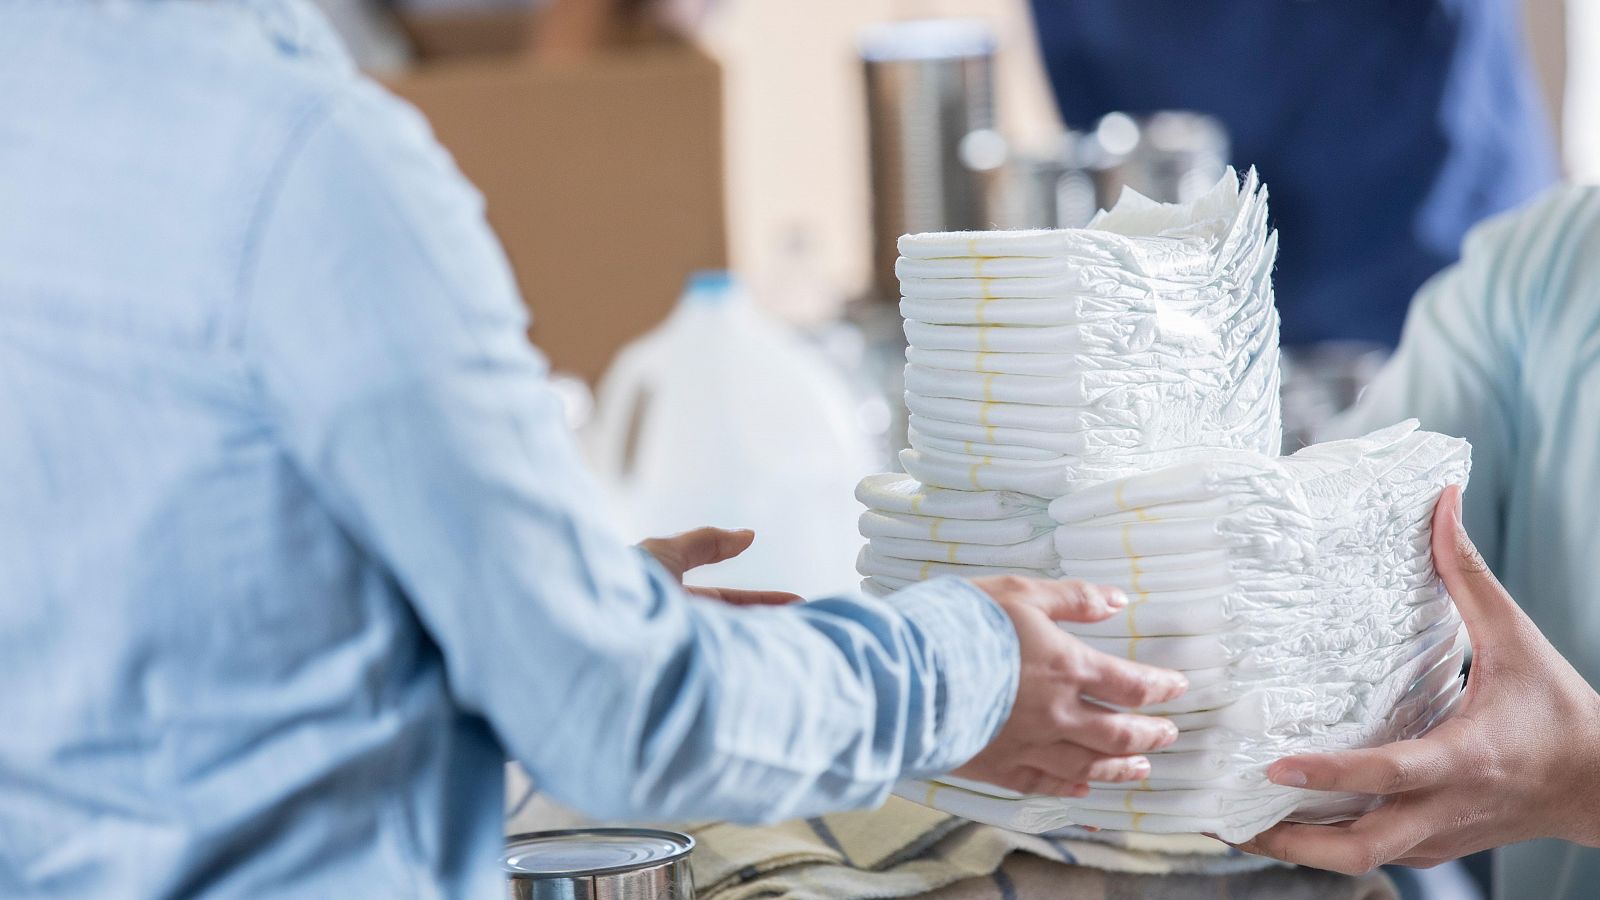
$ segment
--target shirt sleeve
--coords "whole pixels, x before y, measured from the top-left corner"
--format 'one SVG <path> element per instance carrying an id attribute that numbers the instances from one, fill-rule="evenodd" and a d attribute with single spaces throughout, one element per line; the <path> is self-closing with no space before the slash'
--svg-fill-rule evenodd
<path id="1" fill-rule="evenodd" d="M 1526 419 L 1526 357 L 1542 317 L 1550 313 L 1548 297 L 1562 293 L 1553 281 L 1573 274 L 1568 236 L 1589 230 L 1587 223 L 1573 223 L 1574 216 L 1592 218 L 1593 196 L 1557 188 L 1524 208 L 1490 219 L 1470 232 L 1463 245 L 1462 259 L 1427 282 L 1414 298 L 1396 354 L 1352 409 L 1329 426 L 1326 437 L 1352 437 L 1414 416 L 1427 429 L 1467 439 L 1473 446 L 1471 484 L 1464 497 L 1464 518 L 1477 546 L 1496 569 L 1503 560 L 1508 497 L 1519 449 L 1518 421 Z"/>
<path id="2" fill-rule="evenodd" d="M 445 660 L 452 695 L 463 710 L 486 718 L 504 745 L 556 800 L 608 817 L 777 819 L 881 802 L 895 779 L 946 771 L 976 754 L 1005 721 L 1016 687 L 1019 651 L 1008 619 L 988 597 L 963 580 L 935 580 L 882 601 L 861 597 L 825 599 L 790 608 L 733 608 L 686 594 L 657 566 L 621 540 L 601 515 L 597 491 L 581 466 L 540 358 L 525 339 L 526 319 L 508 267 L 483 218 L 481 203 L 411 109 L 364 85 L 331 103 L 291 148 L 264 206 L 243 277 L 242 343 L 288 457 L 351 535 L 391 575 Z"/>

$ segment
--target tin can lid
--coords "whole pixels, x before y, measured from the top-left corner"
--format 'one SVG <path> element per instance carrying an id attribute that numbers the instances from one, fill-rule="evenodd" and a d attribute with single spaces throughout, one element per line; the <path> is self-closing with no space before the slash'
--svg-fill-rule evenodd
<path id="1" fill-rule="evenodd" d="M 943 18 L 895 21 L 869 26 L 860 35 L 858 43 L 862 58 L 869 62 L 915 62 L 990 57 L 996 52 L 997 44 L 993 29 L 982 19 Z"/>
<path id="2" fill-rule="evenodd" d="M 636 828 L 593 828 L 525 833 L 509 837 L 501 864 L 509 877 L 528 879 L 605 875 L 661 865 L 685 856 L 695 847 L 693 837 L 672 831 Z"/>

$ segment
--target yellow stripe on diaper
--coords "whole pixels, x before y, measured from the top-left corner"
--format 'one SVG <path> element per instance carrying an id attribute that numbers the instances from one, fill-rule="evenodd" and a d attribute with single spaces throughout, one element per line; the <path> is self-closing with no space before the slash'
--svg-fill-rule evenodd
<path id="1" fill-rule="evenodd" d="M 1140 780 L 1139 785 L 1141 791 L 1148 791 L 1152 790 L 1148 777 L 1147 777 Z"/>
<path id="2" fill-rule="evenodd" d="M 1131 533 L 1132 523 L 1123 523 L 1121 530 L 1121 543 L 1126 556 L 1136 564 L 1141 558 L 1133 549 L 1131 539 Z"/>
<path id="3" fill-rule="evenodd" d="M 939 540 L 939 532 L 944 519 L 940 517 L 936 517 L 932 519 L 929 528 L 929 540 Z"/>
<path id="4" fill-rule="evenodd" d="M 934 800 L 940 786 L 937 782 L 928 782 L 927 790 L 924 799 L 924 805 L 930 807 L 934 807 Z"/>
<path id="5" fill-rule="evenodd" d="M 1126 481 L 1117 483 L 1114 493 L 1114 501 L 1119 511 L 1126 512 L 1133 512 L 1137 520 L 1143 522 L 1158 522 L 1161 518 L 1149 514 L 1144 508 L 1130 509 L 1123 495 Z"/>
<path id="6" fill-rule="evenodd" d="M 1137 811 L 1133 808 L 1133 801 L 1134 791 L 1130 790 L 1125 791 L 1125 811 L 1131 813 L 1130 831 L 1140 831 L 1142 822 L 1147 814 L 1145 812 Z"/>
<path id="7" fill-rule="evenodd" d="M 977 246 L 977 238 L 969 236 L 966 240 L 967 248 L 967 256 L 976 258 L 980 256 Z"/>
<path id="8" fill-rule="evenodd" d="M 973 464 L 969 470 L 969 479 L 971 484 L 974 489 L 982 489 L 979 479 L 978 474 L 980 468 L 990 465 L 992 460 L 991 457 L 985 456 L 980 463 Z"/>
<path id="9" fill-rule="evenodd" d="M 980 277 L 980 298 L 975 309 L 975 321 L 981 325 L 985 325 L 986 308 L 990 302 L 995 299 L 991 292 L 991 285 L 992 279 L 988 277 Z"/>
<path id="10" fill-rule="evenodd" d="M 978 339 L 979 351 L 983 353 L 989 352 L 988 341 L 988 335 L 989 331 L 992 326 L 984 324 L 979 326 L 978 333 Z"/>
<path id="11" fill-rule="evenodd" d="M 946 542 L 947 546 L 947 562 L 954 564 L 958 563 L 957 553 L 959 544 L 954 542 Z"/>
<path id="12" fill-rule="evenodd" d="M 920 514 L 922 502 L 924 498 L 923 494 L 920 493 L 912 495 L 910 504 L 911 510 L 913 514 Z"/>
<path id="13" fill-rule="evenodd" d="M 992 394 L 992 385 L 995 375 L 993 374 L 984 374 L 982 385 L 983 403 L 990 404 L 994 402 Z"/>
<path id="14" fill-rule="evenodd" d="M 1130 588 L 1137 594 L 1127 608 L 1127 627 L 1130 635 L 1127 658 L 1134 661 L 1137 657 L 1137 646 L 1142 637 L 1137 626 L 1136 613 L 1138 606 L 1149 599 L 1149 592 L 1143 589 L 1139 581 L 1143 571 L 1139 564 L 1142 557 L 1133 550 L 1131 538 L 1131 523 L 1127 523 L 1122 526 L 1121 537 L 1123 549 L 1129 560 L 1130 572 Z M 1118 484 L 1115 494 L 1115 499 L 1119 508 L 1125 508 L 1122 496 L 1122 485 Z"/>
<path id="15" fill-rule="evenodd" d="M 918 580 L 926 580 L 929 576 L 929 572 L 932 565 L 932 561 L 926 561 L 920 566 Z"/>
<path id="16" fill-rule="evenodd" d="M 984 426 L 986 439 L 988 443 L 992 444 L 996 443 L 995 430 L 995 426 L 985 424 Z"/>
<path id="17" fill-rule="evenodd" d="M 983 267 L 986 261 L 985 257 L 973 254 L 973 271 L 974 275 L 983 276 Z"/>
<path id="18" fill-rule="evenodd" d="M 972 441 L 963 441 L 963 452 L 969 455 L 973 455 L 974 451 Z"/>
<path id="19" fill-rule="evenodd" d="M 989 371 L 985 367 L 987 357 L 991 355 L 988 351 L 979 351 L 975 363 L 975 370 L 981 373 L 988 373 Z"/>

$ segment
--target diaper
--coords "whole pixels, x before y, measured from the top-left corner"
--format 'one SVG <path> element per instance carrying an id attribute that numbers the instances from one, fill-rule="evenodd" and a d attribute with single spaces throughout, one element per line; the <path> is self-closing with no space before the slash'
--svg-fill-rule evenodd
<path id="1" fill-rule="evenodd" d="M 1371 799 L 1287 789 L 1267 782 L 1264 767 L 1285 754 L 1369 746 L 1422 734 L 1453 711 L 1460 693 L 1461 621 L 1433 571 L 1428 544 L 1431 509 L 1444 485 L 1465 481 L 1470 458 L 1466 444 L 1406 425 L 1280 457 L 1278 324 L 1270 281 L 1278 240 L 1268 227 L 1266 193 L 1251 170 L 1241 181 L 1231 170 L 1210 192 L 1188 204 L 1158 204 L 1131 191 L 1084 229 L 923 234 L 902 236 L 897 270 L 908 346 L 905 375 L 909 446 L 899 457 L 906 474 L 873 476 L 859 487 L 862 591 L 881 596 L 935 575 L 1069 577 L 1122 588 L 1131 602 L 1102 622 L 1062 624 L 1083 643 L 1104 653 L 1183 671 L 1191 684 L 1183 696 L 1135 711 L 1169 718 L 1180 730 L 1175 743 L 1151 755 L 1151 776 L 1135 785 L 1095 785 L 1084 799 L 1031 797 L 956 778 L 903 783 L 897 793 L 958 815 L 1022 831 L 1047 832 L 1070 824 L 1155 833 L 1208 831 L 1239 841 L 1283 820 L 1328 821 L 1362 812 Z"/>
<path id="2" fill-rule="evenodd" d="M 1059 572 L 1054 569 L 1038 569 L 1018 567 L 953 563 L 928 560 L 919 561 L 886 556 L 877 552 L 869 545 L 859 551 L 856 564 L 858 575 L 879 580 L 889 579 L 899 582 L 913 582 L 941 576 L 952 576 L 971 579 L 983 577 L 1011 575 L 1038 578 L 1059 578 Z"/>
<path id="3" fill-rule="evenodd" d="M 981 520 L 1040 514 L 1048 504 L 1041 498 L 1011 492 L 951 490 L 927 485 L 903 474 L 887 473 L 867 476 L 858 485 L 855 492 L 856 500 L 870 509 L 886 512 L 943 517 L 944 518 Z"/>
<path id="4" fill-rule="evenodd" d="M 1055 568 L 1058 563 L 1051 534 L 1045 533 L 1018 543 L 1001 545 L 963 542 L 952 540 L 929 540 L 893 537 L 872 537 L 867 545 L 875 554 L 902 559 L 982 566 L 998 566 L 1042 570 Z"/>
<path id="5" fill-rule="evenodd" d="M 952 541 L 966 544 L 1009 545 L 1031 540 L 1044 536 L 1048 538 L 1056 527 L 1054 522 L 1042 512 L 997 519 L 963 519 L 890 512 L 870 509 L 861 514 L 858 523 L 860 533 L 867 538 L 905 538 L 932 541 Z"/>

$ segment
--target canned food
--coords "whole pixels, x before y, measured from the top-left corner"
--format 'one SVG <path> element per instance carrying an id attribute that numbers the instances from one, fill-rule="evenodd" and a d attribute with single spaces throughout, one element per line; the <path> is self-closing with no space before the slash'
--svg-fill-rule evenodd
<path id="1" fill-rule="evenodd" d="M 502 860 L 512 900 L 692 900 L 695 891 L 687 858 L 695 845 L 691 836 L 664 830 L 633 828 L 593 828 L 524 833 L 509 837 Z"/>

